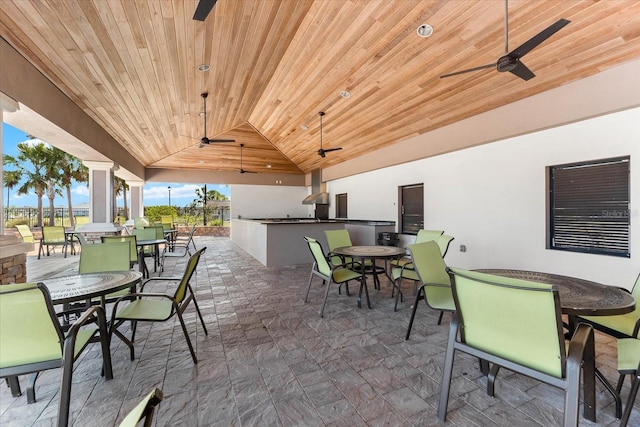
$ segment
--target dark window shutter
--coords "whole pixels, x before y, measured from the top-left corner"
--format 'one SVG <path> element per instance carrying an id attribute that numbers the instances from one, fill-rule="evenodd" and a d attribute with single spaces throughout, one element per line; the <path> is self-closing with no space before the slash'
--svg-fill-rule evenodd
<path id="1" fill-rule="evenodd" d="M 556 249 L 630 257 L 629 174 L 629 157 L 550 167 L 551 197 L 551 238 L 550 247 Z"/>

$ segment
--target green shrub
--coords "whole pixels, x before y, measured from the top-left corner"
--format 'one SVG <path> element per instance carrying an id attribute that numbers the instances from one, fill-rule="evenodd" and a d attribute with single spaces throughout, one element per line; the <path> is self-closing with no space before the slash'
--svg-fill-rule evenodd
<path id="1" fill-rule="evenodd" d="M 176 218 L 177 214 L 175 207 L 166 205 L 162 205 L 160 206 L 153 206 L 145 207 L 144 212 L 144 216 L 148 217 L 151 223 L 158 222 L 161 220 L 161 215 L 170 215 Z"/>

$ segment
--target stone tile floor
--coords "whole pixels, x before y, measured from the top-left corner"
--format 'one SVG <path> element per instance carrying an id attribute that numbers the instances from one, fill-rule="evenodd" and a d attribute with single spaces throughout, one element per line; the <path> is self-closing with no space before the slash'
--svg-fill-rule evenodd
<path id="1" fill-rule="evenodd" d="M 408 296 L 395 313 L 390 289 L 384 282 L 380 291 L 370 289 L 373 309 L 357 309 L 354 285 L 350 297 L 331 291 L 323 319 L 318 316 L 323 286 L 314 280 L 308 304 L 302 303 L 311 264 L 265 268 L 226 238 L 198 237 L 195 244 L 208 247 L 197 272 L 197 296 L 209 334 L 205 335 L 192 307 L 184 314 L 200 362 L 193 364 L 178 322 L 139 326 L 136 338 L 136 359 L 130 362 L 127 347 L 115 338 L 111 346 L 115 379 L 107 381 L 100 377 L 100 353 L 97 344 L 76 362 L 72 390 L 71 420 L 74 426 L 114 426 L 153 386 L 162 389 L 165 397 L 158 409 L 155 426 L 439 426 L 436 413 L 449 320 L 446 314 L 442 325 L 437 325 L 437 313 L 420 306 L 410 341 L 404 341 L 412 297 Z M 517 374 L 502 370 L 496 383 L 496 398 L 487 397 L 476 359 L 457 357 L 446 426 L 554 426 L 562 424 L 563 398 L 562 391 Z M 7 387 L 0 387 L 0 426 L 54 426 L 58 403 L 59 369 L 43 372 L 36 383 L 37 402 L 28 406 L 25 395 L 13 399 Z M 78 255 L 64 259 L 59 252 L 37 261 L 35 252 L 28 259 L 28 280 L 75 273 Z M 597 333 L 597 364 L 611 382 L 617 381 L 615 340 Z M 598 424 L 580 418 L 580 425 L 616 426 L 612 399 L 598 382 L 597 396 Z M 163 276 L 180 275 L 187 258 L 170 258 Z M 629 425 L 640 425 L 640 403 L 636 403 Z M 629 390 L 629 379 L 623 391 L 623 401 Z M 21 387 L 26 390 L 26 377 L 21 377 Z M 405 293 L 410 294 L 411 284 L 405 284 Z"/>

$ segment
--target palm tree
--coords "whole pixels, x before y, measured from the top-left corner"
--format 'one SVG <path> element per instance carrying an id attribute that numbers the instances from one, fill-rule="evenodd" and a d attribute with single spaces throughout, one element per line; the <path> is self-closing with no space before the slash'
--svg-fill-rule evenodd
<path id="1" fill-rule="evenodd" d="M 58 187 L 63 178 L 63 173 L 61 169 L 61 166 L 67 154 L 63 151 L 55 147 L 51 146 L 47 147 L 49 156 L 48 157 L 45 168 L 46 173 L 45 177 L 47 185 L 47 196 L 49 200 L 49 225 L 55 225 L 55 206 L 54 202 L 56 194 L 62 196 L 62 193 Z"/>
<path id="2" fill-rule="evenodd" d="M 42 198 L 47 188 L 46 173 L 46 169 L 50 156 L 50 151 L 43 142 L 32 143 L 22 142 L 17 145 L 18 153 L 17 159 L 21 165 L 23 173 L 26 177 L 26 181 L 18 188 L 18 194 L 26 194 L 31 190 L 35 191 L 37 198 L 37 226 L 42 227 L 43 221 L 43 211 Z M 33 170 L 24 167 L 30 164 Z"/>
<path id="3" fill-rule="evenodd" d="M 19 168 L 19 164 L 17 159 L 12 156 L 8 155 L 3 155 L 3 182 L 7 189 L 7 202 L 6 207 L 9 208 L 10 206 L 10 191 L 17 186 L 20 182 L 22 178 L 22 169 Z M 12 167 L 16 167 L 19 169 L 7 169 Z"/>
<path id="4" fill-rule="evenodd" d="M 207 214 L 209 210 L 207 206 L 207 200 L 228 200 L 228 197 L 221 193 L 216 190 L 209 190 L 208 192 L 205 184 L 202 188 L 196 188 L 195 192 L 196 194 L 196 199 L 192 203 L 192 207 L 198 206 L 202 206 L 203 210 L 203 222 L 206 227 L 207 224 Z"/>
<path id="5" fill-rule="evenodd" d="M 71 186 L 73 181 L 80 182 L 88 182 L 89 175 L 87 167 L 81 163 L 79 159 L 65 152 L 59 164 L 62 174 L 60 184 L 66 191 L 66 196 L 68 204 L 68 209 L 71 227 L 75 227 L 75 217 L 73 213 L 73 207 L 71 197 Z"/>
<path id="6" fill-rule="evenodd" d="M 114 179 L 113 205 L 114 213 L 114 218 L 118 217 L 117 198 L 120 194 L 123 194 L 124 206 L 124 215 L 128 220 L 127 209 L 127 205 L 126 192 L 129 187 L 126 183 L 125 180 L 119 177 L 115 176 Z"/>

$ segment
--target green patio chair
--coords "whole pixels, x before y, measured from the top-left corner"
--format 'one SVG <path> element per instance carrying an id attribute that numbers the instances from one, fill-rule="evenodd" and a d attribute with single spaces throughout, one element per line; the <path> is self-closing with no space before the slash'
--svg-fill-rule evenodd
<path id="1" fill-rule="evenodd" d="M 133 268 L 133 267 L 138 261 L 137 251 L 136 236 L 134 235 L 119 235 L 117 236 L 101 236 L 102 243 L 112 243 L 125 242 L 129 243 L 130 247 L 129 257 L 129 268 Z"/>
<path id="2" fill-rule="evenodd" d="M 134 228 L 143 228 L 150 225 L 150 222 L 148 218 L 143 216 L 141 217 L 135 217 L 134 220 Z"/>
<path id="3" fill-rule="evenodd" d="M 330 264 L 327 257 L 324 252 L 320 243 L 315 239 L 305 236 L 304 238 L 308 245 L 314 260 L 309 279 L 307 290 L 305 295 L 304 302 L 307 303 L 313 277 L 316 276 L 322 279 L 323 283 L 326 287 L 325 293 L 322 305 L 319 311 L 320 316 L 323 317 L 329 291 L 332 283 L 339 285 L 345 284 L 347 296 L 349 295 L 348 282 L 356 279 L 361 281 L 360 290 L 361 295 L 364 285 L 367 301 L 369 301 L 368 290 L 365 282 L 362 281 L 362 272 L 350 269 L 348 263 L 338 265 Z"/>
<path id="4" fill-rule="evenodd" d="M 72 380 L 74 362 L 93 338 L 98 337 L 101 343 L 103 363 L 102 365 L 104 376 L 109 380 L 113 378 L 105 315 L 102 307 L 96 306 L 87 309 L 68 330 L 65 334 L 56 314 L 47 287 L 40 283 L 28 283 L 24 284 L 12 284 L 0 286 L 0 378 L 8 378 L 12 391 L 16 396 L 21 394 L 17 377 L 21 375 L 30 374 L 27 389 L 27 402 L 32 403 L 36 402 L 35 387 L 36 379 L 41 371 L 62 367 L 58 416 L 58 426 L 66 426 L 68 422 Z"/>
<path id="5" fill-rule="evenodd" d="M 347 264 L 348 268 L 356 269 L 360 267 L 360 262 L 354 260 L 350 257 L 344 257 L 333 254 L 333 250 L 339 247 L 353 246 L 349 231 L 345 229 L 338 230 L 325 230 L 325 234 L 330 252 L 328 255 L 330 262 L 334 265 L 342 265 Z M 375 288 L 379 290 L 379 281 L 378 274 L 384 272 L 384 269 L 376 267 L 375 263 L 368 258 L 365 262 L 365 273 L 368 272 L 373 275 Z"/>
<path id="6" fill-rule="evenodd" d="M 162 272 L 164 268 L 164 254 L 166 251 L 166 244 L 163 244 L 161 249 L 160 246 L 152 247 L 152 251 L 160 268 Z M 164 233 L 164 227 L 160 224 L 144 226 L 145 229 L 150 229 L 154 230 L 155 234 L 155 239 L 162 240 L 166 240 Z M 156 254 L 155 251 L 157 247 L 158 252 Z"/>
<path id="7" fill-rule="evenodd" d="M 634 298 L 636 303 L 634 311 L 622 315 L 602 316 L 580 316 L 578 321 L 587 323 L 592 325 L 595 329 L 619 339 L 626 338 L 640 338 L 639 334 L 640 328 L 640 274 L 639 274 L 632 289 L 631 293 Z"/>
<path id="8" fill-rule="evenodd" d="M 160 223 L 164 225 L 165 224 L 169 225 L 171 228 L 169 228 L 170 230 L 173 226 L 173 216 L 171 215 L 161 215 L 160 218 Z"/>
<path id="9" fill-rule="evenodd" d="M 173 243 L 174 247 L 179 248 L 185 248 L 188 250 L 192 245 L 194 251 L 198 251 L 197 250 L 194 239 L 195 233 L 197 229 L 197 224 L 194 224 L 191 229 L 187 232 L 178 232 L 175 236 Z"/>
<path id="10" fill-rule="evenodd" d="M 455 240 L 453 236 L 443 234 L 443 235 L 439 236 L 435 243 L 437 243 L 441 253 L 442 257 L 444 258 L 452 241 Z"/>
<path id="11" fill-rule="evenodd" d="M 62 226 L 42 226 L 42 236 L 40 243 L 38 254 L 38 259 L 40 259 L 41 255 L 44 254 L 44 248 L 46 245 L 46 255 L 49 256 L 50 254 L 50 246 L 63 246 L 64 257 L 66 258 L 67 254 L 67 250 L 68 242 L 65 233 L 65 228 Z"/>
<path id="12" fill-rule="evenodd" d="M 629 394 L 621 420 L 620 426 L 623 427 L 627 425 L 637 394 L 640 383 L 640 340 L 633 338 L 617 339 L 618 359 L 617 369 L 620 375 L 616 389 L 617 393 L 620 394 L 625 376 L 630 374 L 633 378 L 631 388 Z"/>
<path id="13" fill-rule="evenodd" d="M 118 427 L 136 427 L 140 421 L 144 419 L 143 427 L 151 427 L 153 420 L 153 416 L 156 408 L 163 399 L 163 395 L 160 389 L 156 388 L 144 397 L 127 415 L 120 423 Z"/>
<path id="14" fill-rule="evenodd" d="M 420 285 L 417 291 L 405 339 L 409 339 L 417 308 L 420 300 L 424 300 L 428 307 L 440 312 L 437 324 L 440 324 L 445 311 L 450 312 L 456 311 L 452 295 L 450 277 L 446 270 L 447 267 L 443 259 L 438 246 L 433 240 L 422 243 L 407 246 L 411 256 L 410 268 L 406 265 L 392 269 L 392 277 L 397 284 L 398 292 L 396 296 L 396 305 L 401 292 L 401 280 L 406 279 L 417 281 Z"/>
<path id="15" fill-rule="evenodd" d="M 444 232 L 443 230 L 433 230 L 419 229 L 415 239 L 414 244 L 423 243 L 429 241 L 438 241 L 438 240 Z M 406 264 L 410 263 L 410 255 L 402 257 L 396 260 L 391 260 L 390 264 L 391 268 L 404 266 Z"/>
<path id="16" fill-rule="evenodd" d="M 35 239 L 28 225 L 16 225 L 16 227 L 24 243 L 35 243 Z"/>
<path id="17" fill-rule="evenodd" d="M 106 237 L 117 237 L 119 238 L 134 237 L 133 241 L 135 246 L 135 236 L 102 236 L 103 239 L 107 238 L 105 243 L 84 245 L 80 254 L 79 268 L 78 270 L 80 274 L 118 271 L 126 271 L 130 269 L 131 263 L 131 258 L 130 254 L 131 246 L 130 242 L 125 240 L 121 241 L 112 241 Z M 116 299 L 124 295 L 135 292 L 135 285 L 131 288 L 121 290 L 105 295 L 105 302 L 112 302 Z M 92 299 L 92 303 L 100 303 L 100 298 Z"/>
<path id="18" fill-rule="evenodd" d="M 137 249 L 138 261 L 141 267 L 141 271 L 145 272 L 145 277 L 149 276 L 145 261 L 144 259 L 149 257 L 153 259 L 154 263 L 154 270 L 155 272 L 158 265 L 158 261 L 155 249 L 153 245 L 147 245 Z M 156 240 L 156 230 L 152 228 L 133 228 L 133 234 L 136 238 L 136 241 L 152 240 Z"/>
<path id="19" fill-rule="evenodd" d="M 175 314 L 178 318 L 194 363 L 198 363 L 183 317 L 183 313 L 189 305 L 192 300 L 206 336 L 208 333 L 198 306 L 195 294 L 191 286 L 190 281 L 196 269 L 201 255 L 206 250 L 206 246 L 198 251 L 189 259 L 183 277 L 153 277 L 144 281 L 139 292 L 124 296 L 117 300 L 114 305 L 111 318 L 110 337 L 114 334 L 121 338 L 129 348 L 131 360 L 135 359 L 134 344 L 137 322 L 164 322 L 170 320 Z M 178 284 L 172 295 L 160 293 L 151 293 L 145 292 L 145 287 L 150 287 L 158 281 L 168 282 L 177 282 Z M 130 339 L 117 329 L 126 321 L 134 322 Z M 129 303 L 121 308 L 123 302 Z"/>
<path id="20" fill-rule="evenodd" d="M 500 366 L 565 390 L 564 426 L 576 426 L 578 422 L 581 368 L 583 364 L 585 378 L 591 378 L 590 387 L 585 383 L 585 396 L 593 397 L 593 402 L 584 406 L 595 404 L 595 358 L 593 354 L 594 338 L 593 327 L 581 323 L 566 348 L 564 336 L 560 300 L 556 288 L 546 284 L 456 269 L 451 269 L 452 287 L 456 310 L 450 325 L 449 339 L 446 352 L 438 411 L 439 420 L 445 422 L 454 364 L 455 353 L 459 351 L 472 355 L 491 365 L 487 381 L 487 394 L 494 396 L 494 385 Z"/>

